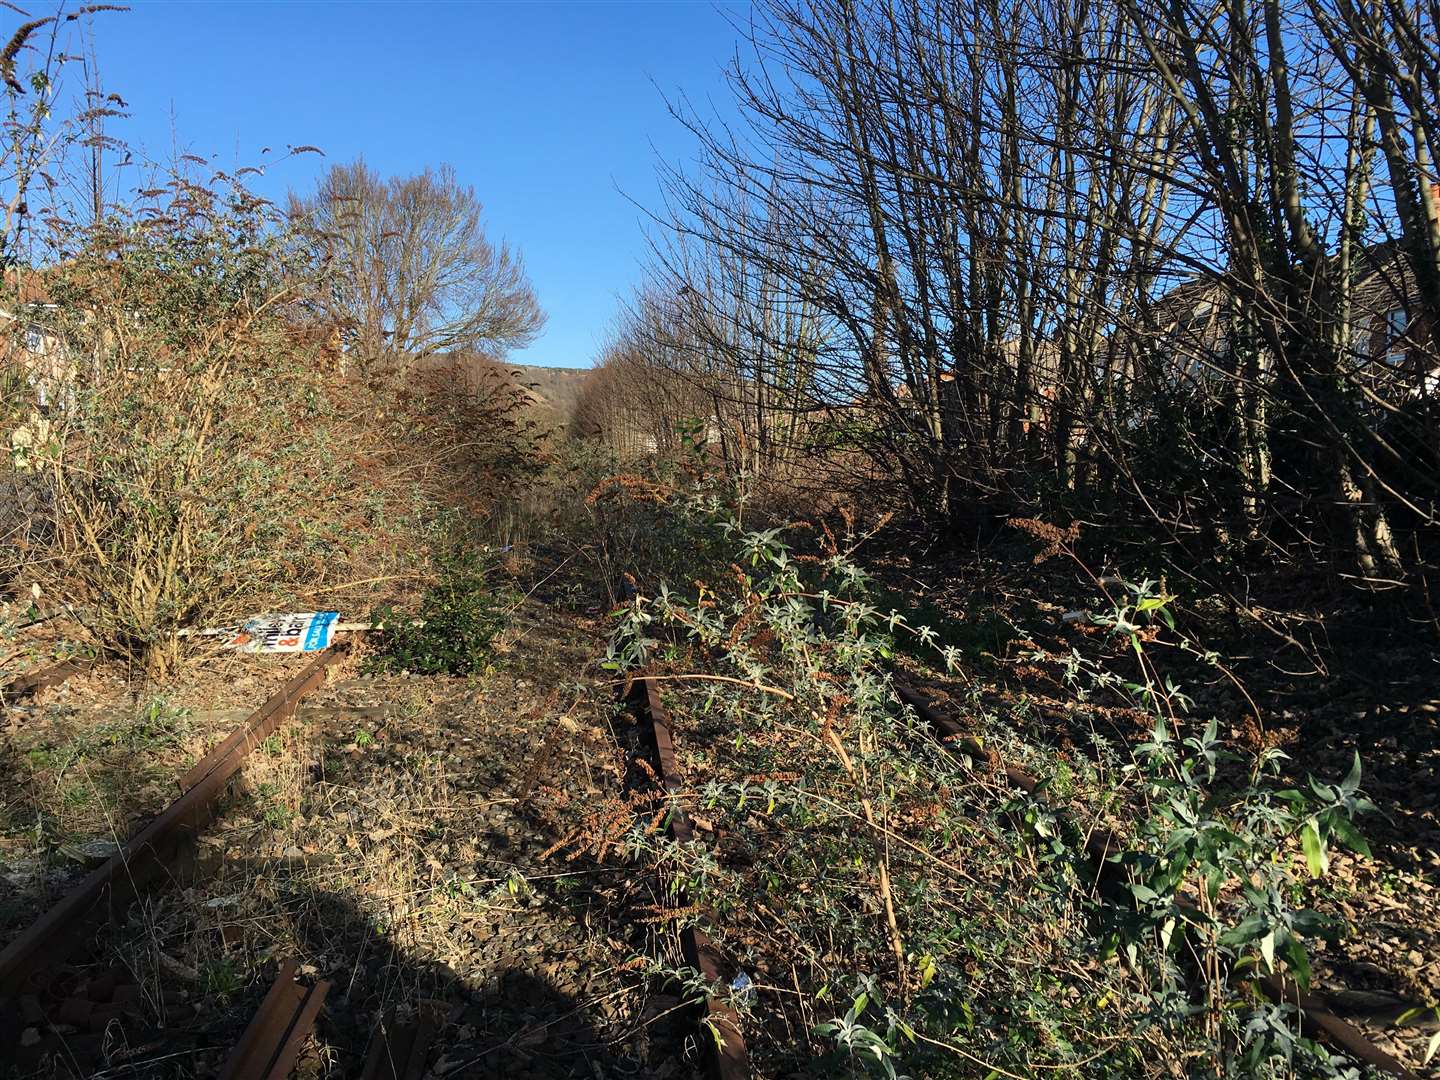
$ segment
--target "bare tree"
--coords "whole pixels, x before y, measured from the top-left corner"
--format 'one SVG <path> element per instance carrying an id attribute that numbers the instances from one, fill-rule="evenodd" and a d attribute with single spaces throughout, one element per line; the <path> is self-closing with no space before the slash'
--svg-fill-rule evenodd
<path id="1" fill-rule="evenodd" d="M 667 229 L 621 333 L 625 350 L 695 386 L 733 477 L 859 452 L 919 516 L 962 537 L 1018 512 L 1085 516 L 1205 574 L 1260 558 L 1331 557 L 1341 576 L 1377 587 L 1425 580 L 1440 518 L 1440 176 L 1434 163 L 1440 66 L 1433 33 L 1435 7 L 1374 0 L 766 0 L 750 23 L 750 54 L 731 71 L 739 118 L 717 123 L 677 107 L 703 148 L 698 169 L 664 171 Z"/>
<path id="2" fill-rule="evenodd" d="M 503 243 L 497 246 L 486 237 L 481 220 L 481 205 L 472 187 L 461 185 L 449 165 L 410 177 L 383 179 L 362 160 L 332 167 L 310 197 L 291 196 L 291 211 L 318 240 L 318 249 L 329 264 L 328 289 L 319 302 L 347 328 L 353 345 L 365 359 L 390 355 L 422 357 L 441 352 L 471 350 L 494 355 L 530 343 L 542 328 L 545 318 L 519 256 Z"/>
<path id="3" fill-rule="evenodd" d="M 680 358 L 693 354 L 693 338 L 687 326 L 651 295 L 642 293 L 619 321 L 598 365 L 588 374 L 570 424 L 573 436 L 605 444 L 621 459 L 631 459 L 653 453 L 670 454 L 681 448 L 686 432 L 703 431 L 715 420 L 714 403 L 704 385 L 689 377 Z"/>
<path id="4" fill-rule="evenodd" d="M 1126 67 L 1135 36 L 1111 4 L 1032 4 L 1025 0 L 947 0 L 939 4 L 777 0 L 755 21 L 755 62 L 736 67 L 732 79 L 748 129 L 714 128 L 688 116 L 706 151 L 701 176 L 667 175 L 676 240 L 665 252 L 655 294 L 683 292 L 705 347 L 705 367 L 724 367 L 755 420 L 745 432 L 763 451 L 775 435 L 816 434 L 816 427 L 793 422 L 797 413 L 831 414 L 830 434 L 843 433 L 900 483 L 915 510 L 944 524 L 973 528 L 1002 515 L 1037 487 L 1073 488 L 1094 481 L 1094 464 L 1080 459 L 1103 388 L 1133 374 L 1116 368 L 1115 327 L 1135 317 L 1184 224 L 1166 218 L 1165 157 L 1172 152 L 1173 110 L 1159 90 Z M 791 412 L 791 424 L 758 423 L 765 410 Z"/>

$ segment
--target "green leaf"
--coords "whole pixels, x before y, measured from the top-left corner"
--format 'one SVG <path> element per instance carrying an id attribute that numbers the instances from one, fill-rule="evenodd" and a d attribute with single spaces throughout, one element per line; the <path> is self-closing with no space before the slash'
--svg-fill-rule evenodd
<path id="1" fill-rule="evenodd" d="M 1311 878 L 1321 877 L 1328 867 L 1328 855 L 1313 818 L 1306 821 L 1301 831 L 1301 840 Z"/>
<path id="2" fill-rule="evenodd" d="M 718 1027 L 709 1017 L 702 1018 L 702 1024 L 707 1030 L 714 1040 L 717 1051 L 723 1055 L 725 1050 L 725 1039 Z"/>
<path id="3" fill-rule="evenodd" d="M 1311 979 L 1311 968 L 1306 951 L 1298 939 L 1292 936 L 1288 936 L 1283 948 L 1283 953 L 1288 964 L 1292 975 L 1302 991 L 1308 991 Z"/>
<path id="4" fill-rule="evenodd" d="M 1368 858 L 1373 856 L 1369 844 L 1356 828 L 1351 820 L 1337 815 L 1331 824 L 1331 828 L 1347 847 L 1359 854 Z"/>
<path id="5" fill-rule="evenodd" d="M 1213 866 L 1206 871 L 1205 880 L 1207 893 L 1211 901 L 1217 899 L 1225 883 L 1226 877 L 1224 870 L 1218 866 Z"/>
<path id="6" fill-rule="evenodd" d="M 1335 923 L 1333 918 L 1312 910 L 1306 910 L 1293 912 L 1290 920 L 1292 928 L 1300 934 L 1311 937 L 1326 933 L 1334 927 Z"/>
<path id="7" fill-rule="evenodd" d="M 1220 944 L 1230 947 L 1237 947 L 1243 945 L 1259 936 L 1266 924 L 1262 916 L 1253 914 L 1248 916 L 1236 926 L 1224 932 L 1218 939 Z"/>
<path id="8" fill-rule="evenodd" d="M 1361 761 L 1357 750 L 1354 754 L 1353 763 L 1349 773 L 1341 784 L 1341 791 L 1346 795 L 1352 795 L 1358 789 L 1362 773 Z"/>

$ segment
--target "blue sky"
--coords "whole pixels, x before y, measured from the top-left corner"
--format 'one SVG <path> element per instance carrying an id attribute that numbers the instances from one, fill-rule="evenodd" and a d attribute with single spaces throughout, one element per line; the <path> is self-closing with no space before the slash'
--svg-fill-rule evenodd
<path id="1" fill-rule="evenodd" d="M 132 116 L 110 129 L 153 160 L 171 160 L 172 148 L 216 159 L 221 168 L 260 162 L 260 148 L 313 144 L 325 151 L 273 166 L 256 186 L 273 199 L 307 187 L 327 161 L 348 161 L 361 153 L 382 174 L 403 174 L 448 161 L 484 201 L 489 234 L 519 247 L 550 320 L 543 338 L 511 359 L 523 362 L 588 367 L 622 297 L 638 279 L 645 250 L 640 212 L 625 196 L 656 206 L 656 156 L 682 163 L 694 158 L 693 139 L 667 113 L 664 97 L 684 94 L 702 108 L 728 101 L 722 71 L 738 44 L 730 21 L 748 17 L 744 0 L 634 3 L 154 3 L 132 0 L 131 12 L 96 16 L 93 25 L 102 85 L 126 99 Z"/>

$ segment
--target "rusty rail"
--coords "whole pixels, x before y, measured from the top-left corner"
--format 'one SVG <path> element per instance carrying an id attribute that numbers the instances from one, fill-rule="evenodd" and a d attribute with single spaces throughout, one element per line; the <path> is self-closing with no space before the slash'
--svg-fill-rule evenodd
<path id="1" fill-rule="evenodd" d="M 123 846 L 119 853 L 91 873 L 0 953 L 0 996 L 19 993 L 30 974 L 59 963 L 86 939 L 80 930 L 103 912 L 119 909 L 141 894 L 149 884 L 168 875 L 169 867 L 190 837 L 212 819 L 215 805 L 248 753 L 295 711 L 296 702 L 323 682 L 326 669 L 347 654 L 348 643 L 340 643 L 324 651 L 185 775 L 181 782 L 183 794 Z"/>
<path id="2" fill-rule="evenodd" d="M 289 1075 L 316 1020 L 332 983 L 323 980 L 310 987 L 295 981 L 297 967 L 295 959 L 287 959 L 282 965 L 274 982 L 219 1075 L 219 1080 L 282 1080 Z"/>
<path id="3" fill-rule="evenodd" d="M 1359 1062 L 1405 1080 L 1418 1080 L 1417 1075 L 1403 1063 L 1369 1041 L 1361 1031 L 1337 1015 L 1322 997 L 1302 992 L 1294 982 L 1273 975 L 1256 980 L 1256 985 L 1270 1000 L 1294 1005 L 1299 1012 L 1303 1029 L 1308 1036 L 1325 1042 Z M 1015 786 L 1049 804 L 1050 800 L 1041 792 L 1037 795 L 1038 779 L 1019 769 L 994 759 L 978 740 L 965 732 L 952 720 L 942 715 L 919 691 L 895 681 L 894 689 L 900 700 L 911 707 L 921 719 L 951 744 L 976 757 L 992 760 Z M 1110 855 L 1122 850 L 1119 840 L 1109 832 L 1098 830 L 1086 838 L 1086 851 L 1092 862 L 1097 882 L 1110 880 L 1119 868 L 1108 860 Z"/>
<path id="4" fill-rule="evenodd" d="M 416 1022 L 399 1023 L 392 1016 L 384 1020 L 373 1038 L 360 1080 L 419 1080 L 424 1073 L 429 1047 L 436 1033 L 436 1027 L 428 1015 L 423 1015 Z"/>
<path id="5" fill-rule="evenodd" d="M 326 670 L 345 655 L 349 647 L 348 642 L 334 645 L 322 652 L 287 684 L 241 723 L 232 733 L 185 773 L 180 782 L 181 791 L 187 791 L 209 778 L 213 772 L 224 767 L 228 761 L 243 759 L 282 722 L 292 716 L 299 701 L 323 683 Z"/>
<path id="6" fill-rule="evenodd" d="M 727 1001 L 708 993 L 704 1005 L 704 1014 L 699 1042 L 706 1057 L 706 1074 L 713 1080 L 743 1080 L 750 1075 L 748 1055 L 738 1016 Z M 655 680 L 643 677 L 635 684 L 640 688 L 641 704 L 649 719 L 656 747 L 661 783 L 668 794 L 676 797 L 683 789 L 680 768 L 675 754 L 671 720 L 661 701 Z M 703 930 L 692 925 L 681 931 L 681 945 L 687 963 L 699 970 L 709 984 L 724 984 L 720 954 Z M 693 840 L 693 829 L 688 816 L 677 801 L 670 806 L 669 827 L 674 840 L 683 844 Z"/>
<path id="7" fill-rule="evenodd" d="M 59 685 L 72 676 L 93 666 L 93 661 L 88 659 L 71 658 L 16 678 L 0 690 L 0 702 L 8 704 L 23 700 L 41 689 Z"/>

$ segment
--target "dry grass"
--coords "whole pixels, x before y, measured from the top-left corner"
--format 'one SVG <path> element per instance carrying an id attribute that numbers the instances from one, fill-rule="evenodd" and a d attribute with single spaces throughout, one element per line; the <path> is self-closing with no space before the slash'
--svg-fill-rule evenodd
<path id="1" fill-rule="evenodd" d="M 345 678 L 312 696 L 303 712 L 251 755 L 220 820 L 200 838 L 191 876 L 160 892 L 103 935 L 82 970 L 119 969 L 144 989 L 144 1020 L 121 1025 L 105 1050 L 112 1065 L 132 1051 L 145 1061 L 185 1051 L 173 1075 L 210 1075 L 253 1011 L 279 957 L 296 956 L 304 973 L 334 982 L 327 1017 L 303 1062 L 305 1076 L 357 1068 L 379 1017 L 430 1011 L 444 1027 L 444 1056 L 451 1066 L 470 1058 L 478 1075 L 564 1076 L 588 1063 L 628 1062 L 640 1076 L 680 1075 L 677 1002 L 648 988 L 643 971 L 652 956 L 679 963 L 672 926 L 645 924 L 627 913 L 659 902 L 633 866 L 546 855 L 556 839 L 572 833 L 587 806 L 620 786 L 626 753 L 615 737 L 609 688 L 574 680 L 575 665 L 596 648 L 564 624 L 531 615 L 525 652 L 506 669 L 469 679 Z M 165 770 L 158 760 L 144 767 L 160 784 Z M 562 694 L 552 688 L 565 676 L 574 686 Z M 177 745 L 175 769 L 188 757 Z"/>

